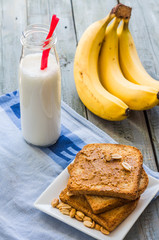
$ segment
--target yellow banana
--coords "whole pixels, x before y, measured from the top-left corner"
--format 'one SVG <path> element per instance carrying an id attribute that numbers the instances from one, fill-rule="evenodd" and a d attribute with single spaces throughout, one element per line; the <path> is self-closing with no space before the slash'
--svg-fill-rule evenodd
<path id="1" fill-rule="evenodd" d="M 98 116 L 104 119 L 115 121 L 122 120 L 126 118 L 128 114 L 127 114 L 129 110 L 127 105 L 122 101 L 108 92 L 101 84 L 99 79 L 98 72 L 98 59 L 99 53 L 103 39 L 104 39 L 105 29 L 108 24 L 114 16 L 114 14 L 109 14 L 107 17 L 101 20 L 94 23 L 88 27 L 82 36 L 79 42 L 76 52 L 74 62 L 74 77 L 77 91 L 80 98 L 84 105 L 92 112 Z"/>
<path id="2" fill-rule="evenodd" d="M 132 83 L 125 78 L 122 73 L 119 65 L 118 54 L 118 43 L 117 28 L 120 21 L 120 19 L 119 18 L 115 18 L 114 22 L 106 29 L 105 37 L 100 54 L 99 61 L 99 73 L 103 86 L 111 93 L 119 98 L 123 101 L 133 110 L 144 110 L 149 109 L 158 104 L 159 100 L 158 102 L 157 95 L 158 91 L 154 88 L 146 86 L 143 86 Z"/>
<path id="3" fill-rule="evenodd" d="M 127 20 L 123 21 L 117 32 L 118 32 L 119 42 L 119 60 L 122 72 L 127 79 L 132 82 L 141 85 L 150 86 L 155 88 L 159 91 L 159 81 L 158 81 L 154 79 L 147 73 L 142 64 L 138 56 L 134 42 L 131 34 L 128 27 L 129 21 L 130 20 Z"/>

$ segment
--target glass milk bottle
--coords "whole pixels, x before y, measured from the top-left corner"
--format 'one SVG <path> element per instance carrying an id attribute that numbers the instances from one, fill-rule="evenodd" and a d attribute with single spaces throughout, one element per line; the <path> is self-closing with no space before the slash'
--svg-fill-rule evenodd
<path id="1" fill-rule="evenodd" d="M 60 121 L 61 105 L 61 80 L 60 67 L 55 45 L 57 40 L 54 32 L 53 36 L 47 40 L 47 45 L 45 40 L 49 30 L 49 26 L 40 24 L 28 26 L 24 32 L 21 38 L 22 48 L 22 54 L 19 66 L 19 82 L 20 100 L 21 122 L 22 133 L 25 140 L 29 143 L 38 146 L 48 146 L 54 144 L 60 136 L 60 131 L 61 125 Z M 48 63 L 47 68 L 41 71 L 41 63 L 42 51 L 51 48 L 48 59 Z"/>

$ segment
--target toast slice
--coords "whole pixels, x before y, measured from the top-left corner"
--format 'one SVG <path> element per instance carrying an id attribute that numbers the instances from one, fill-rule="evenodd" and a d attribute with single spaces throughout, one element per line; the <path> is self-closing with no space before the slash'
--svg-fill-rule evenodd
<path id="1" fill-rule="evenodd" d="M 91 195 L 85 195 L 85 197 L 91 208 L 94 214 L 97 214 L 102 213 L 108 211 L 117 207 L 119 207 L 131 201 L 127 199 L 116 198 L 103 196 Z"/>
<path id="2" fill-rule="evenodd" d="M 89 144 L 84 147 L 76 156 L 74 162 L 69 166 L 68 170 L 70 174 L 67 187 L 70 193 L 78 195 L 79 194 L 97 195 L 113 197 L 122 198 L 132 200 L 138 199 L 138 194 L 139 182 L 141 175 L 143 160 L 141 152 L 135 147 L 117 144 L 105 144 L 97 143 L 95 144 Z M 121 156 L 121 159 L 110 160 L 115 153 Z M 127 163 L 131 168 L 130 172 L 123 167 L 123 163 Z"/>
<path id="3" fill-rule="evenodd" d="M 112 209 L 123 205 L 129 201 L 130 200 L 125 199 L 109 197 L 101 196 L 85 195 L 86 199 L 88 202 L 93 212 L 93 213 L 98 214 Z M 146 188 L 148 184 L 148 177 L 144 169 L 142 169 L 141 178 L 140 177 L 139 188 L 139 195 L 141 195 L 144 191 Z"/>
<path id="4" fill-rule="evenodd" d="M 134 210 L 137 204 L 138 200 L 131 201 L 122 206 L 103 213 L 96 215 L 93 213 L 87 201 L 84 196 L 85 195 L 78 195 L 68 196 L 67 193 L 68 189 L 66 188 L 61 192 L 60 197 L 59 195 L 61 201 L 68 204 L 77 210 L 82 211 L 85 215 L 90 217 L 97 223 L 102 226 L 106 229 L 111 232 Z"/>

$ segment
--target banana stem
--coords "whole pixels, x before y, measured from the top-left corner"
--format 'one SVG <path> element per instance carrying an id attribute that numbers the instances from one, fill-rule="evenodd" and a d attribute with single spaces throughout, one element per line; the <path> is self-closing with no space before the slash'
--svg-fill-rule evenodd
<path id="1" fill-rule="evenodd" d="M 127 107 L 125 114 L 128 118 L 130 115 L 131 110 L 128 108 Z"/>
<path id="2" fill-rule="evenodd" d="M 129 19 L 124 19 L 124 29 L 127 30 L 128 28 L 129 23 Z"/>
<path id="3" fill-rule="evenodd" d="M 117 18 L 121 18 L 126 19 L 130 18 L 131 14 L 131 10 L 132 10 L 131 8 L 123 4 L 120 3 L 118 4 L 112 9 L 111 13 L 114 13 Z"/>

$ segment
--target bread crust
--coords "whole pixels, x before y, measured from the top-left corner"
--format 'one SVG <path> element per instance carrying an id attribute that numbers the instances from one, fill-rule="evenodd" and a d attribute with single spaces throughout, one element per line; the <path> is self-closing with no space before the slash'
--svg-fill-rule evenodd
<path id="1" fill-rule="evenodd" d="M 146 189 L 148 185 L 149 181 L 148 175 L 147 174 L 144 169 L 142 169 L 141 178 L 140 177 L 139 188 L 138 195 L 140 196 Z"/>
<path id="2" fill-rule="evenodd" d="M 142 169 L 143 159 L 141 152 L 136 148 L 131 146 L 116 144 L 95 143 L 93 144 L 89 144 L 83 147 L 83 149 L 77 154 L 75 159 L 73 163 L 69 166 L 68 170 L 70 174 L 69 180 L 67 185 L 69 192 L 76 195 L 81 194 L 93 195 L 97 195 L 121 198 L 132 200 L 134 200 L 138 198 L 139 183 Z M 111 155 L 116 153 L 122 156 L 122 160 L 111 160 Z M 128 163 L 131 167 L 131 171 L 129 172 L 125 170 L 122 166 L 123 161 Z"/>

